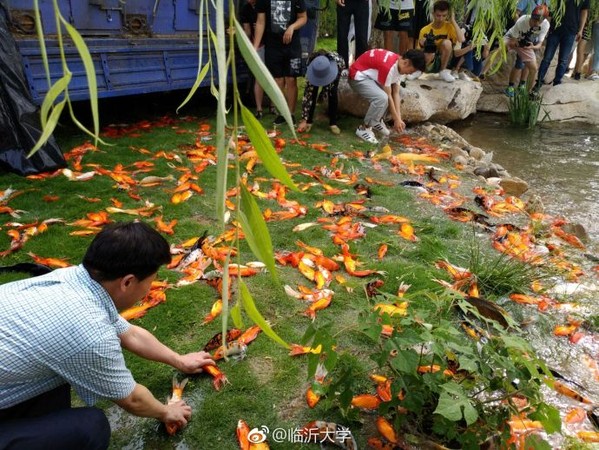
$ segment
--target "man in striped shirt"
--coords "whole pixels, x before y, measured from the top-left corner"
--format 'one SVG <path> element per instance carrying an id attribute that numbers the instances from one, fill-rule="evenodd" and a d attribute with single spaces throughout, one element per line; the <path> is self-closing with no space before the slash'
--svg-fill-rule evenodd
<path id="1" fill-rule="evenodd" d="M 166 405 L 155 398 L 147 388 L 136 382 L 125 364 L 122 347 L 148 360 L 165 363 L 185 373 L 199 373 L 205 365 L 213 363 L 208 352 L 199 352 L 181 355 L 161 343 L 149 332 L 124 320 L 117 312 L 132 306 L 147 294 L 160 266 L 171 261 L 169 245 L 159 233 L 145 223 L 134 222 L 109 225 L 96 236 L 88 248 L 81 265 L 56 270 L 42 276 L 6 284 L 0 287 L 0 448 L 21 449 L 55 448 L 60 449 L 106 449 L 110 438 L 110 427 L 102 410 L 95 408 L 71 408 L 71 387 L 89 407 L 102 398 L 108 399 L 134 415 L 155 418 L 165 423 L 174 423 L 184 426 L 191 417 L 191 408 L 182 401 Z"/>

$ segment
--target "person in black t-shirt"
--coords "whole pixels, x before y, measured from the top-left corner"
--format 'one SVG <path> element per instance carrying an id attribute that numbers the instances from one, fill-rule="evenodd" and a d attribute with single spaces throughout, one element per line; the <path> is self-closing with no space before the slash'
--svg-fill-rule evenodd
<path id="1" fill-rule="evenodd" d="M 293 117 L 296 106 L 298 93 L 297 82 L 297 77 L 301 76 L 301 43 L 298 31 L 307 21 L 306 6 L 304 0 L 258 0 L 256 6 L 257 16 L 254 40 L 254 47 L 258 49 L 263 38 L 265 49 L 265 63 L 280 89 L 284 94 L 290 111 Z M 275 125 L 285 123 L 283 116 L 279 115 L 274 120 Z"/>
<path id="2" fill-rule="evenodd" d="M 580 41 L 586 21 L 590 7 L 590 0 L 561 0 L 565 2 L 565 9 L 564 14 L 558 27 L 555 27 L 555 21 L 552 21 L 551 28 L 546 40 L 546 46 L 543 59 L 540 65 L 537 82 L 535 89 L 540 89 L 550 64 L 559 46 L 559 51 L 558 62 L 553 82 L 553 86 L 561 84 L 563 77 L 567 70 L 570 56 L 574 43 Z"/>

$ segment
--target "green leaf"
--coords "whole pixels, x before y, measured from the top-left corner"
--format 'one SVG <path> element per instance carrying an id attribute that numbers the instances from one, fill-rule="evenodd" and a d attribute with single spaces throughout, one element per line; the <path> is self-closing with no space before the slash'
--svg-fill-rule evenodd
<path id="1" fill-rule="evenodd" d="M 524 448 L 528 449 L 537 450 L 551 450 L 553 447 L 546 441 L 540 436 L 536 434 L 531 434 L 525 437 Z"/>
<path id="2" fill-rule="evenodd" d="M 274 177 L 278 179 L 285 185 L 294 190 L 299 192 L 299 188 L 294 183 L 281 161 L 264 129 L 261 124 L 251 112 L 251 111 L 241 104 L 241 113 L 243 122 L 246 128 L 247 133 L 266 170 Z"/>
<path id="3" fill-rule="evenodd" d="M 210 63 L 208 61 L 204 66 L 198 73 L 196 79 L 187 96 L 180 105 L 176 108 L 176 113 L 179 113 L 179 110 L 185 106 L 197 91 L 205 77 L 210 67 Z"/>
<path id="4" fill-rule="evenodd" d="M 40 111 L 40 120 L 42 128 L 45 128 L 48 120 L 49 113 L 53 106 L 55 101 L 67 88 L 70 81 L 72 77 L 72 73 L 67 71 L 62 78 L 56 81 L 48 91 L 41 106 Z"/>
<path id="5" fill-rule="evenodd" d="M 241 307 L 240 303 L 236 303 L 233 307 L 230 308 L 230 315 L 233 321 L 234 326 L 238 328 L 243 329 L 245 328 L 241 312 Z"/>
<path id="6" fill-rule="evenodd" d="M 58 120 L 66 103 L 66 99 L 55 105 L 53 110 L 49 117 L 41 135 L 35 145 L 26 157 L 30 158 L 36 152 L 45 144 L 52 134 L 55 128 L 58 123 Z"/>
<path id="7" fill-rule="evenodd" d="M 37 32 L 38 42 L 40 49 L 40 53 L 46 77 L 48 88 L 50 88 L 51 84 L 50 72 L 45 42 L 43 28 L 43 24 L 40 13 L 39 4 L 39 0 L 34 0 L 33 6 L 35 18 L 36 32 Z"/>
<path id="8" fill-rule="evenodd" d="M 410 374 L 415 374 L 418 365 L 419 357 L 420 356 L 411 350 L 399 350 L 398 354 L 394 357 L 391 357 L 389 361 L 392 367 L 397 370 L 403 373 Z"/>
<path id="9" fill-rule="evenodd" d="M 78 31 L 61 16 L 60 15 L 61 22 L 65 27 L 77 49 L 84 66 L 88 85 L 90 106 L 91 106 L 95 143 L 96 146 L 99 136 L 99 117 L 98 104 L 97 83 L 95 70 L 92 58 L 87 46 Z"/>
<path id="10" fill-rule="evenodd" d="M 442 392 L 439 399 L 437 407 L 433 413 L 441 415 L 449 420 L 456 422 L 460 421 L 463 417 L 467 424 L 470 425 L 478 419 L 478 414 L 468 398 L 464 396 L 452 395 L 446 392 Z"/>
<path id="11" fill-rule="evenodd" d="M 258 310 L 252 297 L 245 283 L 240 280 L 239 285 L 243 306 L 248 316 L 255 324 L 259 326 L 264 333 L 273 340 L 285 348 L 289 349 L 291 346 L 287 343 L 275 333 L 267 322 Z"/>
<path id="12" fill-rule="evenodd" d="M 529 414 L 529 417 L 533 420 L 537 420 L 541 422 L 543 426 L 547 433 L 552 434 L 550 433 L 560 432 L 562 424 L 560 414 L 558 409 L 552 406 L 545 403 L 541 403 L 537 406 L 535 411 Z"/>
<path id="13" fill-rule="evenodd" d="M 265 92 L 285 119 L 291 130 L 295 139 L 297 138 L 288 106 L 284 96 L 274 79 L 265 65 L 259 57 L 241 25 L 238 20 L 234 19 L 235 31 L 235 38 L 239 49 L 243 57 L 255 78 L 263 88 Z"/>
<path id="14" fill-rule="evenodd" d="M 240 222 L 247 242 L 255 256 L 261 260 L 267 267 L 274 281 L 279 283 L 276 269 L 272 244 L 269 232 L 261 212 L 254 198 L 243 184 L 241 184 L 241 207 L 238 216 Z"/>

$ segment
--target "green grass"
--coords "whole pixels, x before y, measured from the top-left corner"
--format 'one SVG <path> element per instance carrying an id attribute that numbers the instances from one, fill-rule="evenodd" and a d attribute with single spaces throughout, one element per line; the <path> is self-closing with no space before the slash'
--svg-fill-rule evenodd
<path id="1" fill-rule="evenodd" d="M 376 434 L 372 426 L 373 415 L 361 415 L 359 421 L 349 420 L 357 416 L 324 401 L 311 410 L 305 405 L 304 394 L 309 384 L 306 356 L 290 358 L 286 351 L 262 334 L 250 347 L 247 358 L 241 362 L 230 361 L 219 364 L 232 383 L 219 392 L 214 391 L 210 378 L 203 376 L 194 377 L 185 392 L 185 397 L 193 406 L 194 416 L 188 427 L 174 437 L 168 437 L 155 421 L 122 416 L 114 433 L 111 449 L 127 447 L 164 449 L 178 446 L 207 449 L 236 449 L 235 429 L 238 419 L 244 418 L 251 426 L 289 429 L 300 427 L 310 420 L 324 420 L 351 425 L 360 449 L 365 447 L 367 438 Z M 433 264 L 438 258 L 459 262 L 468 256 L 471 227 L 447 219 L 441 210 L 426 204 L 412 191 L 397 185 L 389 187 L 374 185 L 367 206 L 384 206 L 394 214 L 409 217 L 420 240 L 414 244 L 396 235 L 397 226 L 382 225 L 367 229 L 366 238 L 350 242 L 351 250 L 367 268 L 385 271 L 383 292 L 393 297 L 401 282 L 411 284 L 410 294 L 442 291 L 432 279 L 440 276 Z M 51 226 L 47 232 L 31 238 L 22 249 L 4 258 L 2 265 L 30 261 L 27 251 L 46 257 L 66 258 L 74 264 L 79 262 L 91 238 L 69 235 L 75 228 L 68 224 L 111 205 L 110 198 L 121 200 L 126 208 L 137 208 L 144 205 L 116 187 L 112 179 L 97 174 L 91 181 L 73 182 L 60 175 L 42 180 L 30 180 L 6 173 L 2 180 L 3 189 L 9 187 L 24 192 L 8 202 L 12 208 L 26 210 L 19 218 L 3 220 L 27 223 L 52 217 L 63 218 L 65 223 Z M 193 167 L 185 156 L 185 149 L 195 144 L 199 123 L 213 123 L 206 110 L 198 110 L 190 120 L 180 120 L 165 126 L 157 122 L 137 136 L 109 140 L 113 147 L 103 146 L 100 151 L 86 154 L 83 159 L 83 171 L 90 170 L 93 163 L 112 170 L 118 163 L 131 172 L 135 162 L 148 161 L 155 164 L 151 172 L 133 175 L 138 179 L 151 175 L 180 177 L 177 167 Z M 373 278 L 352 278 L 340 270 L 355 289 L 350 293 L 334 281 L 331 287 L 336 293 L 330 307 L 318 313 L 314 326 L 321 330 L 329 326 L 341 356 L 334 373 L 351 373 L 355 376 L 348 382 L 356 392 L 373 391 L 373 385 L 366 377 L 378 367 L 371 358 L 373 343 L 364 330 L 364 314 L 372 305 L 364 294 L 364 285 Z M 182 353 L 199 350 L 221 328 L 220 319 L 202 327 L 202 319 L 217 298 L 216 290 L 200 282 L 192 285 L 167 290 L 167 302 L 152 309 L 135 323 L 149 330 L 169 346 Z M 206 191 L 179 205 L 170 203 L 174 182 L 159 187 L 135 189 L 143 200 L 160 206 L 165 221 L 178 219 L 175 236 L 166 237 L 170 243 L 177 244 L 203 233 L 217 235 L 214 201 L 215 167 L 209 165 L 196 182 Z M 311 321 L 300 314 L 308 306 L 289 297 L 265 273 L 246 280 L 260 310 L 283 340 L 299 344 Z M 275 250 L 297 251 L 296 239 L 320 248 L 329 258 L 341 253 L 325 230 L 316 227 L 297 233 L 291 231 L 296 224 L 318 220 L 324 213 L 314 205 L 323 199 L 321 186 L 313 186 L 302 193 L 289 192 L 287 198 L 304 204 L 309 210 L 307 216 L 293 220 L 268 223 Z M 310 135 L 301 137 L 308 143 L 329 142 L 331 150 L 343 154 L 370 151 L 371 147 L 355 138 L 353 131 L 358 119 L 342 118 L 340 123 L 343 133 L 338 137 L 331 136 L 324 120 L 318 120 Z M 145 385 L 160 399 L 167 399 L 174 369 L 127 354 L 127 362 L 136 380 Z M 290 131 L 281 129 L 287 145 L 281 153 L 285 160 L 308 169 L 331 166 L 332 155 L 292 141 Z M 368 159 L 351 157 L 339 160 L 337 166 L 347 173 L 358 170 L 360 183 L 367 177 L 398 182 L 415 176 L 392 174 L 384 162 L 382 170 L 375 170 Z M 64 152 L 86 140 L 67 126 L 56 136 Z M 293 268 L 280 267 L 279 273 L 282 283 L 311 285 Z M 336 203 L 359 199 L 352 187 L 332 180 L 325 180 L 332 186 L 346 189 L 345 193 L 327 198 Z M 262 193 L 271 190 L 271 181 L 259 163 L 250 177 L 259 179 Z M 180 274 L 162 268 L 158 278 L 176 282 Z M 154 157 L 160 151 L 180 156 L 181 162 Z M 389 245 L 388 253 L 382 261 L 377 260 L 377 250 L 382 243 Z M 239 261 L 243 263 L 255 259 L 242 244 Z M 485 278 L 489 284 L 498 284 L 508 276 L 504 273 Z M 258 200 L 261 208 L 280 209 L 274 200 Z M 298 444 L 270 442 L 278 449 L 304 448 Z M 293 179 L 301 185 L 315 181 L 296 172 Z M 8 248 L 10 240 L 4 231 L 0 236 L 0 249 Z M 49 203 L 41 200 L 46 193 L 58 196 L 58 202 Z M 100 203 L 86 203 L 80 196 L 101 198 Z M 0 275 L 0 282 L 9 282 L 17 275 Z M 113 215 L 112 220 L 131 220 L 133 216 Z M 114 413 L 115 407 L 104 401 L 101 405 Z M 402 150 L 401 144 L 392 143 L 395 153 Z M 451 319 L 451 310 L 445 306 L 442 310 Z M 267 116 L 261 122 L 268 127 L 271 117 Z M 368 222 L 367 216 L 355 219 Z M 480 262 L 479 274 L 485 264 Z"/>

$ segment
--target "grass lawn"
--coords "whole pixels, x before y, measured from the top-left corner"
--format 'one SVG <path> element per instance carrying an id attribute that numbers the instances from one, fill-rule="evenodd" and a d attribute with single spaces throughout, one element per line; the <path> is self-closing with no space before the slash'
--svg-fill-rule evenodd
<path id="1" fill-rule="evenodd" d="M 286 295 L 282 285 L 314 287 L 314 283 L 290 265 L 277 267 L 282 284 L 278 286 L 266 272 L 245 279 L 259 310 L 285 342 L 306 345 L 323 344 L 324 353 L 290 357 L 289 351 L 261 334 L 248 348 L 246 359 L 218 362 L 231 383 L 216 392 L 209 376 L 192 377 L 183 396 L 193 406 L 194 416 L 188 427 L 171 438 L 156 421 L 135 418 L 104 402 L 114 428 L 111 448 L 143 448 L 238 449 L 235 432 L 239 418 L 256 427 L 282 430 L 278 440 L 268 435 L 272 449 L 315 448 L 313 444 L 291 443 L 291 431 L 317 419 L 349 426 L 360 448 L 365 448 L 368 437 L 380 436 L 374 421 L 380 414 L 421 444 L 428 438 L 450 445 L 460 440 L 450 432 L 452 425 L 478 443 L 493 435 L 509 436 L 505 420 L 513 410 L 506 406 L 487 413 L 469 393 L 478 385 L 490 393 L 510 387 L 484 368 L 494 364 L 534 385 L 537 375 L 523 369 L 529 348 L 505 347 L 506 335 L 520 333 L 517 324 L 509 332 L 478 317 L 465 322 L 458 298 L 434 280 L 456 281 L 435 263 L 443 259 L 467 268 L 476 260 L 478 278 L 484 281 L 481 294 L 492 301 L 527 290 L 531 281 L 543 276 L 539 268 L 511 261 L 491 248 L 490 235 L 471 223 L 455 222 L 442 210 L 448 200 L 439 193 L 440 206 L 422 197 L 421 190 L 399 184 L 404 181 L 423 183 L 430 194 L 442 190 L 463 199 L 461 207 L 476 210 L 472 188 L 480 182 L 465 176 L 433 147 L 413 133 L 375 148 L 358 140 L 353 133 L 359 119 L 346 117 L 340 119 L 341 136 L 333 136 L 319 111 L 312 131 L 295 142 L 286 126 L 276 130 L 280 154 L 302 192 L 285 191 L 285 200 L 303 205 L 307 214 L 288 220 L 268 221 L 275 252 L 300 252 L 299 240 L 340 263 L 328 286 L 335 293 L 329 307 L 317 312 L 314 321 L 302 314 L 309 304 Z M 83 228 L 72 223 L 116 205 L 122 210 L 156 207 L 144 220 L 155 225 L 158 216 L 165 222 L 177 220 L 173 234 L 165 237 L 175 246 L 206 233 L 211 236 L 221 235 L 215 216 L 215 167 L 209 163 L 213 141 L 214 116 L 212 107 L 190 106 L 182 115 L 152 116 L 151 105 L 140 108 L 149 113 L 135 117 L 124 102 L 107 102 L 102 117 L 107 144 L 83 154 L 78 170 L 72 149 L 83 144 L 87 138 L 65 125 L 56 136 L 73 172 L 97 172 L 89 181 L 71 181 L 61 173 L 40 179 L 28 179 L 9 174 L 2 175 L 0 190 L 13 189 L 20 194 L 5 202 L 14 212 L 3 216 L 0 249 L 10 248 L 11 238 L 6 231 L 54 217 L 63 221 L 49 225 L 47 231 L 31 236 L 21 248 L 4 257 L 1 265 L 32 261 L 33 255 L 63 259 L 77 265 L 92 237 L 71 234 Z M 133 321 L 179 352 L 198 351 L 221 327 L 220 319 L 201 325 L 219 294 L 203 280 L 177 287 L 181 272 L 162 268 L 158 278 L 168 282 L 167 300 Z M 147 386 L 160 400 L 168 397 L 174 370 L 127 354 L 127 363 L 137 381 Z M 370 269 L 381 272 L 364 277 L 352 276 L 344 268 L 342 248 L 321 225 L 336 225 L 345 216 L 365 235 L 345 240 L 360 270 Z M 249 173 L 244 159 L 239 166 L 240 173 L 247 173 L 247 185 L 252 187 L 262 210 L 282 211 L 273 194 L 276 185 L 259 162 Z M 376 385 L 368 376 L 378 372 L 393 379 L 393 400 L 370 412 L 348 406 L 354 394 L 375 394 Z M 478 343 L 461 330 L 462 323 L 478 323 L 492 334 L 498 360 L 492 362 L 475 353 Z M 325 395 L 313 409 L 306 406 L 305 394 L 319 360 L 331 369 L 321 387 Z M 447 404 L 433 415 L 438 398 L 462 399 L 476 410 L 478 426 L 468 416 L 449 418 L 457 411 Z M 176 204 L 171 199 L 184 174 L 194 175 L 193 182 L 203 190 Z M 401 216 L 414 228 L 415 241 L 400 236 L 401 223 L 374 223 L 373 218 Z M 426 150 L 438 156 L 438 162 L 400 161 L 390 156 Z M 406 300 L 408 313 L 380 316 L 372 310 L 376 303 L 400 304 Z M 432 370 L 434 363 L 446 367 L 454 362 L 463 370 L 455 382 Z M 242 240 L 235 261 L 243 264 L 256 259 Z M 170 177 L 154 187 L 143 187 L 139 182 L 146 176 Z M 522 213 L 495 220 L 526 224 L 528 218 Z M 115 212 L 108 214 L 111 221 L 131 220 L 140 216 Z M 384 339 L 380 334 L 384 324 L 396 328 L 392 338 Z M 465 390 L 449 395 L 438 387 L 451 384 Z M 507 305 L 515 318 L 522 315 L 522 306 Z M 319 223 L 302 231 L 293 231 L 295 226 L 310 222 Z M 537 392 L 526 384 L 531 402 L 538 401 Z M 262 124 L 271 131 L 272 116 L 263 117 Z M 382 280 L 377 290 L 369 293 L 373 280 Z M 398 292 L 402 283 L 411 285 L 405 295 Z M 1 275 L 2 284 L 20 275 Z M 134 182 L 122 183 L 118 174 L 133 178 Z M 232 159 L 231 187 L 236 174 Z M 385 255 L 379 257 L 382 245 L 388 247 Z"/>

